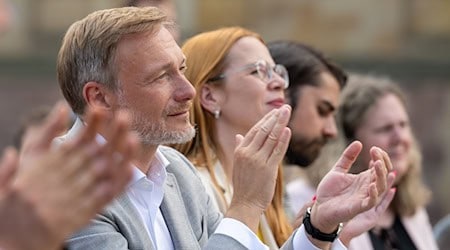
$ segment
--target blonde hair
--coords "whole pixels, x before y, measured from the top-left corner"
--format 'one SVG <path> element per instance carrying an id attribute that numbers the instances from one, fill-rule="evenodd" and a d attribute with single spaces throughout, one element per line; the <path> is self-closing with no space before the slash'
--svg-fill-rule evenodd
<path id="1" fill-rule="evenodd" d="M 228 53 L 231 47 L 241 38 L 250 36 L 258 39 L 264 43 L 262 39 L 258 34 L 240 27 L 228 27 L 209 32 L 202 33 L 191 38 L 183 45 L 182 49 L 187 59 L 187 69 L 185 75 L 199 93 L 204 85 L 211 78 L 221 73 L 226 66 Z M 210 175 L 215 187 L 219 192 L 217 193 L 224 194 L 218 184 L 214 169 L 214 165 L 218 161 L 217 155 L 221 150 L 218 145 L 216 137 L 215 120 L 212 114 L 204 110 L 200 102 L 198 95 L 194 100 L 191 112 L 191 122 L 197 125 L 198 132 L 192 141 L 185 144 L 175 146 L 178 150 L 184 154 L 198 167 L 206 168 Z M 287 219 L 283 206 L 283 193 L 282 168 L 280 165 L 279 169 L 274 198 L 265 213 L 278 245 L 281 246 L 288 238 L 293 231 Z"/>
<path id="2" fill-rule="evenodd" d="M 118 85 L 115 73 L 116 69 L 114 65 L 115 54 L 117 45 L 121 38 L 128 34 L 143 32 L 154 32 L 158 30 L 165 21 L 165 14 L 158 9 L 153 7 L 140 8 L 134 7 L 126 7 L 122 8 L 110 9 L 97 11 L 78 21 L 71 25 L 63 39 L 62 45 L 59 51 L 57 61 L 57 72 L 59 84 L 63 94 L 75 113 L 82 114 L 86 105 L 82 91 L 85 84 L 90 81 L 101 83 L 113 90 L 117 90 Z"/>
<path id="3" fill-rule="evenodd" d="M 403 104 L 406 108 L 406 99 L 398 85 L 389 78 L 364 75 L 351 74 L 347 85 L 344 89 L 342 94 L 340 106 L 338 110 L 337 117 L 340 127 L 343 131 L 342 136 L 344 136 L 348 143 L 355 139 L 355 132 L 362 123 L 365 118 L 366 113 L 376 102 L 380 98 L 388 94 L 394 94 Z M 422 180 L 422 156 L 417 142 L 413 134 L 413 141 L 409 157 L 409 167 L 407 173 L 399 180 L 396 193 L 390 207 L 398 214 L 404 216 L 411 216 L 421 207 L 426 205 L 430 199 L 431 193 Z M 364 166 L 354 166 L 358 169 L 352 169 L 353 172 L 357 172 L 362 171 Z"/>

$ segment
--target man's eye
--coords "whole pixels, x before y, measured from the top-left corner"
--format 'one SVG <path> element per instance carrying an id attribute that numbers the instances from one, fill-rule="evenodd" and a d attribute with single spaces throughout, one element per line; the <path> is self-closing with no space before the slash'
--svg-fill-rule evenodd
<path id="1" fill-rule="evenodd" d="M 187 68 L 187 66 L 185 65 L 182 66 L 178 69 L 184 74 L 186 72 Z"/>
<path id="2" fill-rule="evenodd" d="M 320 108 L 319 106 L 318 111 L 318 113 L 322 116 L 327 116 L 329 114 L 329 110 L 328 109 Z"/>
<path id="3" fill-rule="evenodd" d="M 258 71 L 259 70 L 254 69 L 256 70 L 251 71 L 251 73 L 252 75 L 259 74 Z"/>
<path id="4" fill-rule="evenodd" d="M 163 79 L 167 77 L 167 73 L 165 73 L 167 72 L 163 73 L 158 76 L 153 80 L 156 81 Z"/>

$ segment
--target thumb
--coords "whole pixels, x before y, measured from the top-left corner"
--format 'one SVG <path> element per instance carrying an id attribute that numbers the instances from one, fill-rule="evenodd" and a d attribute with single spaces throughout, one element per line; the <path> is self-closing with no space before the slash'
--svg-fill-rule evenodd
<path id="1" fill-rule="evenodd" d="M 13 181 L 13 177 L 17 170 L 18 164 L 18 155 L 17 151 L 13 148 L 9 147 L 4 150 L 4 152 L 3 156 L 0 160 L 0 192 L 9 187 L 9 184 Z"/>
<path id="2" fill-rule="evenodd" d="M 345 149 L 341 156 L 336 163 L 333 169 L 333 171 L 344 172 L 344 173 L 348 172 L 352 165 L 355 161 L 357 157 L 360 153 L 362 149 L 362 143 L 358 141 L 354 141 Z"/>
<path id="3" fill-rule="evenodd" d="M 39 132 L 32 135 L 27 135 L 25 136 L 21 152 L 19 153 L 28 152 L 34 150 L 45 150 L 49 149 L 53 138 L 66 129 L 66 125 L 69 118 L 69 109 L 66 104 L 62 102 L 58 102 L 52 109 L 45 119 L 43 123 L 39 127 Z"/>

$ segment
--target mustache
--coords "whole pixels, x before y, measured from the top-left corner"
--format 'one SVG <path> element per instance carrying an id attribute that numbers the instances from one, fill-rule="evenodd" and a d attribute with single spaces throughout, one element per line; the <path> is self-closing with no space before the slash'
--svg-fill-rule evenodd
<path id="1" fill-rule="evenodd" d="M 192 102 L 190 101 L 175 106 L 175 105 L 172 106 L 167 108 L 164 113 L 164 115 L 168 115 L 172 114 L 179 113 L 187 111 L 190 111 L 192 106 Z"/>

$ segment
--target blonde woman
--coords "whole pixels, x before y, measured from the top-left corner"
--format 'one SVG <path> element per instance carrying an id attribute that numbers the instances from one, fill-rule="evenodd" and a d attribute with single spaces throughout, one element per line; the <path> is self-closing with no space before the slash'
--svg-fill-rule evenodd
<path id="1" fill-rule="evenodd" d="M 351 169 L 355 174 L 364 170 L 370 160 L 368 150 L 372 146 L 377 146 L 385 150 L 390 156 L 396 175 L 395 184 L 397 191 L 390 206 L 378 221 L 376 227 L 351 241 L 350 249 L 437 249 L 425 208 L 430 196 L 430 192 L 422 181 L 421 176 L 422 167 L 421 160 L 421 154 L 411 129 L 404 95 L 395 83 L 388 78 L 358 75 L 351 75 L 348 84 L 344 89 L 338 114 L 338 120 L 343 131 L 343 135 L 347 141 L 360 140 L 365 147 Z"/>

